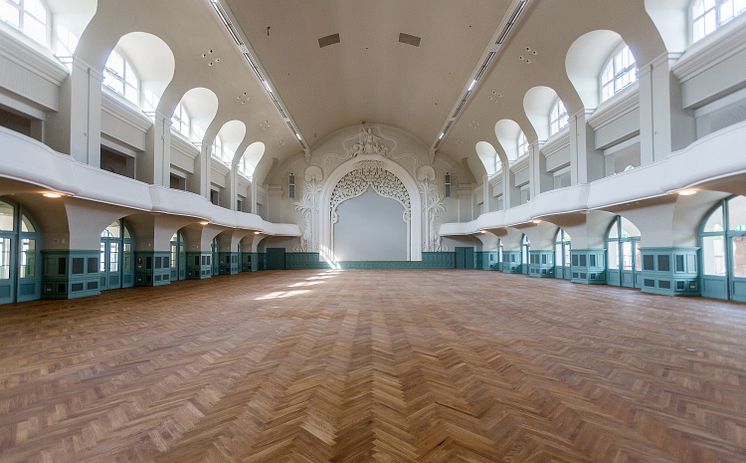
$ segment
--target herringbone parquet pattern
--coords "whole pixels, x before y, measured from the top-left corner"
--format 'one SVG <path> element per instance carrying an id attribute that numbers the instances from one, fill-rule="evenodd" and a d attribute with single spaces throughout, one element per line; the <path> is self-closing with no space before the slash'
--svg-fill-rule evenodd
<path id="1" fill-rule="evenodd" d="M 114 292 L 88 300 L 34 303 L 0 309 L 0 462 L 19 462 L 416 462 L 668 462 L 746 462 L 746 306 L 703 300 L 648 296 L 633 291 L 486 272 L 448 271 L 263 272 L 265 273 Z"/>

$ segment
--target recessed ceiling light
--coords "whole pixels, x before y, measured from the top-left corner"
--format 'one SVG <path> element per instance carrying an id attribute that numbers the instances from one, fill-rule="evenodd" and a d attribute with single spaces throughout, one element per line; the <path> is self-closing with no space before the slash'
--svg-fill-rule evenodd
<path id="1" fill-rule="evenodd" d="M 690 196 L 695 195 L 698 191 L 694 189 L 686 189 L 678 191 L 678 195 L 683 196 Z"/>
<path id="2" fill-rule="evenodd" d="M 209 225 L 210 222 L 208 221 L 200 221 L 199 224 L 203 226 Z"/>
<path id="3" fill-rule="evenodd" d="M 261 234 L 261 232 L 259 231 L 255 231 L 254 234 L 257 235 Z"/>
<path id="4" fill-rule="evenodd" d="M 44 197 L 54 199 L 60 198 L 64 195 L 62 193 L 54 192 L 45 192 L 41 194 L 44 196 Z"/>
<path id="5" fill-rule="evenodd" d="M 540 224 L 542 221 L 538 219 L 534 219 L 533 221 L 532 219 L 532 223 L 536 224 Z"/>

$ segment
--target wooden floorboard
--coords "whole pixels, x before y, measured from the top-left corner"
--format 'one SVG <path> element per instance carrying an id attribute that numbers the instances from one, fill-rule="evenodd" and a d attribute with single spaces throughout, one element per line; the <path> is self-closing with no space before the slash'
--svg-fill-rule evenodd
<path id="1" fill-rule="evenodd" d="M 315 271 L 263 272 L 167 286 L 114 291 L 95 298 L 65 302 L 45 301 L 0 307 L 0 462 L 389 462 L 589 462 L 612 463 L 651 462 L 746 462 L 746 306 L 709 300 L 662 297 L 617 288 L 574 285 L 564 281 L 477 271 L 376 270 L 335 272 Z"/>

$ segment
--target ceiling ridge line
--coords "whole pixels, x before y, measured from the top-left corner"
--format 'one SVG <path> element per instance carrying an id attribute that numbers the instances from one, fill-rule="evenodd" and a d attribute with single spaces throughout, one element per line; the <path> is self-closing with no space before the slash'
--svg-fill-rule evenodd
<path id="1" fill-rule="evenodd" d="M 435 154 L 447 137 L 450 130 L 460 118 L 469 102 L 477 92 L 483 79 L 494 66 L 501 54 L 503 48 L 509 40 L 519 21 L 526 9 L 530 0 L 513 0 L 508 14 L 504 15 L 484 52 L 481 56 L 478 64 L 470 74 L 469 83 L 464 89 L 453 106 L 436 139 L 431 146 L 431 158 L 434 158 Z"/>
<path id="2" fill-rule="evenodd" d="M 273 104 L 284 122 L 300 145 L 307 159 L 310 155 L 310 147 L 277 91 L 264 67 L 263 67 L 246 35 L 229 6 L 221 0 L 208 0 L 237 48 L 244 57 L 266 95 Z"/>

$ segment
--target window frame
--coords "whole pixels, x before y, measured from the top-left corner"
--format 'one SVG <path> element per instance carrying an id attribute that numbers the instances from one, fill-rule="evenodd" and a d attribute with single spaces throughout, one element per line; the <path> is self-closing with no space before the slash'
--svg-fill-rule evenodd
<path id="1" fill-rule="evenodd" d="M 530 144 L 527 138 L 522 130 L 520 130 L 518 136 L 516 140 L 517 158 L 515 159 L 520 159 L 524 157 L 529 154 L 530 150 Z"/>
<path id="2" fill-rule="evenodd" d="M 36 0 L 44 10 L 45 17 L 43 21 L 26 8 L 26 3 L 30 0 L 0 0 L 0 2 L 6 4 L 10 7 L 16 9 L 18 13 L 18 25 L 17 27 L 12 23 L 5 21 L 1 21 L 10 27 L 36 43 L 51 49 L 52 39 L 52 23 L 53 15 L 45 0 Z M 34 36 L 29 34 L 25 29 L 26 17 L 27 15 L 32 19 L 44 26 L 44 40 L 40 41 Z"/>
<path id="3" fill-rule="evenodd" d="M 741 11 L 736 12 L 735 7 L 736 0 L 713 0 L 714 6 L 706 10 L 704 4 L 705 0 L 693 0 L 689 3 L 687 11 L 689 44 L 693 44 L 716 32 L 727 23 L 746 13 L 746 3 Z M 733 7 L 732 14 L 729 18 L 723 21 L 721 18 L 721 8 L 729 2 Z M 709 12 L 713 12 L 715 16 L 714 29 L 708 33 L 706 30 L 706 22 L 705 18 Z M 704 21 L 703 28 L 703 32 L 701 36 L 697 37 L 696 30 L 696 22 L 701 19 Z M 694 10 L 698 3 L 703 3 L 703 13 L 695 17 Z"/>
<path id="4" fill-rule="evenodd" d="M 557 97 L 551 108 L 549 116 L 549 135 L 550 137 L 559 133 L 569 126 L 569 115 L 565 106 L 561 98 Z M 564 126 L 562 123 L 564 120 Z"/>
<path id="5" fill-rule="evenodd" d="M 637 82 L 639 69 L 636 63 L 636 59 L 629 46 L 623 40 L 614 48 L 612 52 L 605 61 L 598 78 L 599 104 L 604 103 L 631 86 Z M 618 82 L 628 74 L 632 76 L 630 82 L 617 88 Z M 624 68 L 623 63 L 625 52 L 628 52 L 632 62 Z M 607 96 L 605 96 L 605 89 L 608 85 L 612 85 L 612 92 Z M 610 67 L 612 71 L 612 76 L 610 80 L 604 81 Z M 623 61 L 621 69 L 617 69 L 617 58 Z"/>
<path id="6" fill-rule="evenodd" d="M 141 107 L 141 98 L 142 82 L 135 68 L 124 52 L 117 47 L 112 50 L 109 56 L 104 67 L 104 73 L 103 86 L 107 88 L 127 101 L 135 105 L 139 108 Z M 122 60 L 122 75 L 116 70 L 109 66 L 110 61 L 114 55 Z M 121 89 L 114 87 L 107 82 L 107 76 L 121 84 Z M 127 92 L 128 87 L 134 90 L 134 96 L 135 100 L 131 99 Z M 134 78 L 134 82 L 138 85 L 134 86 L 130 80 L 130 72 Z"/>

